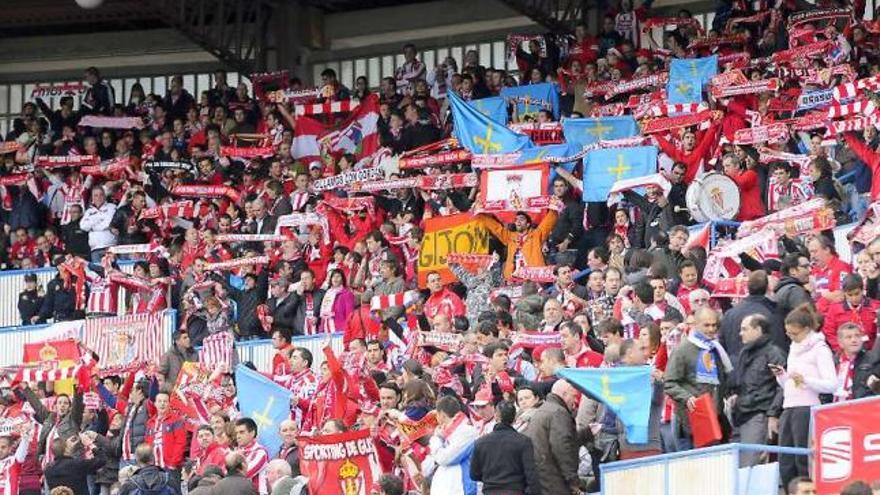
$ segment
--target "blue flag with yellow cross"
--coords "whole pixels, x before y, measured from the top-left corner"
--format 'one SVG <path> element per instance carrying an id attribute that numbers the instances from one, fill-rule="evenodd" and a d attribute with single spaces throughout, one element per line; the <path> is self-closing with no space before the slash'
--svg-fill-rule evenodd
<path id="1" fill-rule="evenodd" d="M 528 136 L 514 132 L 503 124 L 489 118 L 463 100 L 451 90 L 448 94 L 453 120 L 453 134 L 459 142 L 461 146 L 475 154 L 489 154 L 510 153 L 533 147 L 534 145 Z"/>
<path id="2" fill-rule="evenodd" d="M 492 120 L 499 123 L 507 124 L 508 118 L 507 103 L 505 99 L 499 96 L 472 100 L 468 102 L 472 107 L 476 108 L 479 112 L 488 117 Z"/>
<path id="3" fill-rule="evenodd" d="M 639 135 L 639 127 L 635 119 L 631 116 L 611 116 L 613 117 L 563 119 L 562 124 L 563 132 L 566 142 L 584 146 L 590 145 L 603 140 L 609 140 L 620 139 Z"/>
<path id="4" fill-rule="evenodd" d="M 676 104 L 698 103 L 702 101 L 702 90 L 718 72 L 718 55 L 708 57 L 689 59 L 672 59 L 670 66 L 669 77 L 667 85 L 667 98 L 669 103 Z"/>
<path id="5" fill-rule="evenodd" d="M 605 202 L 614 183 L 619 180 L 634 178 L 657 173 L 657 146 L 640 146 L 638 147 L 608 148 L 590 151 L 584 159 L 583 188 L 583 201 L 588 202 Z"/>
<path id="6" fill-rule="evenodd" d="M 258 428 L 258 442 L 267 448 L 270 454 L 278 451 L 282 443 L 279 430 L 282 421 L 290 418 L 290 405 L 291 391 L 277 384 L 260 373 L 240 364 L 235 367 L 235 378 L 238 404 L 243 417 L 248 417 L 254 420 Z"/>
<path id="7" fill-rule="evenodd" d="M 554 119 L 558 119 L 560 112 L 558 87 L 553 83 L 540 83 L 517 86 L 505 87 L 500 90 L 500 97 L 504 98 L 507 102 L 515 105 L 515 113 L 519 121 L 524 121 L 526 117 L 537 118 L 537 113 L 541 110 L 549 110 L 553 115 Z"/>
<path id="8" fill-rule="evenodd" d="M 566 368 L 556 371 L 559 377 L 566 380 L 581 392 L 602 403 L 616 415 L 625 426 L 627 442 L 634 444 L 646 444 L 649 440 L 649 426 L 653 392 L 650 366 L 622 366 L 611 368 Z"/>

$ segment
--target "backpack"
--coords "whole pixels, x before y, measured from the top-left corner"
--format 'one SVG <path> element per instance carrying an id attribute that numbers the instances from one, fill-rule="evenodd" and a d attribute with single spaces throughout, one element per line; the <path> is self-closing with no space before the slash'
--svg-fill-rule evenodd
<path id="1" fill-rule="evenodd" d="M 179 491 L 174 490 L 169 483 L 170 479 L 169 473 L 163 473 L 164 481 L 162 485 L 153 489 L 149 489 L 141 485 L 141 481 L 135 478 L 131 478 L 131 482 L 135 485 L 135 489 L 129 492 L 130 495 L 178 495 Z"/>

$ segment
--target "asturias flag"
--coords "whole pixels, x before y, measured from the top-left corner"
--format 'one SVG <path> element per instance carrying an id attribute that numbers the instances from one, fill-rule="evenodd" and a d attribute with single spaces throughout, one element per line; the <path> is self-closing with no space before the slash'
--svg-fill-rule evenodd
<path id="1" fill-rule="evenodd" d="M 454 125 L 453 134 L 464 148 L 476 154 L 486 154 L 509 153 L 533 147 L 534 145 L 528 137 L 510 130 L 506 126 L 487 117 L 463 100 L 451 90 L 448 94 L 451 107 Z"/>
<path id="2" fill-rule="evenodd" d="M 516 104 L 516 114 L 521 122 L 525 117 L 530 115 L 535 117 L 540 110 L 550 110 L 553 114 L 555 118 L 559 118 L 559 98 L 558 89 L 556 85 L 552 83 L 541 83 L 520 86 L 506 87 L 502 88 L 500 96 L 509 102 Z"/>
<path id="3" fill-rule="evenodd" d="M 625 426 L 627 441 L 634 444 L 644 444 L 649 442 L 648 434 L 653 388 L 651 382 L 651 366 L 624 367 L 609 368 L 570 368 L 557 370 L 557 374 L 582 392 L 601 402 L 617 416 Z"/>
<path id="4" fill-rule="evenodd" d="M 674 104 L 698 103 L 702 101 L 702 89 L 718 72 L 718 59 L 717 54 L 709 57 L 690 59 L 673 59 L 671 63 L 667 88 L 668 102 Z"/>
<path id="5" fill-rule="evenodd" d="M 235 375 L 238 404 L 243 417 L 251 417 L 258 425 L 258 440 L 270 453 L 278 451 L 281 445 L 281 439 L 278 433 L 281 422 L 290 417 L 290 402 L 291 392 L 270 380 L 261 374 L 239 363 L 235 370 Z"/>
<path id="6" fill-rule="evenodd" d="M 584 146 L 592 144 L 602 140 L 612 140 L 630 137 L 638 135 L 640 131 L 637 123 L 632 116 L 618 116 L 614 117 L 562 119 L 563 132 L 566 142 Z"/>
<path id="7" fill-rule="evenodd" d="M 670 65 L 669 82 L 685 80 L 697 83 L 701 86 L 706 85 L 718 72 L 718 56 L 715 55 L 707 57 L 690 59 L 673 59 Z"/>
<path id="8" fill-rule="evenodd" d="M 470 101 L 469 104 L 481 113 L 496 122 L 506 124 L 508 120 L 507 103 L 505 99 L 499 96 L 493 97 L 483 98 Z"/>
<path id="9" fill-rule="evenodd" d="M 587 202 L 605 202 L 614 183 L 619 180 L 649 175 L 657 172 L 657 148 L 653 146 L 639 146 L 641 147 L 609 148 L 590 151 L 584 159 L 583 190 L 583 200 Z"/>

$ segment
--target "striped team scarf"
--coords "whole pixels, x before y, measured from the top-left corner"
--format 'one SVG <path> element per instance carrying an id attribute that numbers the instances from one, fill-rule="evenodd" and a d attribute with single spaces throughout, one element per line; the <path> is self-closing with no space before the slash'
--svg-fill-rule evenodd
<path id="1" fill-rule="evenodd" d="M 371 298 L 370 307 L 371 311 L 380 311 L 399 306 L 407 307 L 418 302 L 421 296 L 420 292 L 416 290 L 405 291 L 405 292 L 386 295 L 376 295 Z"/>

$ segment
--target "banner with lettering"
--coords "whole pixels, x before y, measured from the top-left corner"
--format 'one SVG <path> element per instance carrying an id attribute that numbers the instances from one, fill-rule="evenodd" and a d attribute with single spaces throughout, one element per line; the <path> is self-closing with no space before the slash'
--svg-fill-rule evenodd
<path id="1" fill-rule="evenodd" d="M 835 403 L 812 408 L 813 440 L 814 449 L 813 479 L 816 485 L 817 494 L 834 495 L 839 494 L 843 487 L 855 480 L 866 480 L 871 481 L 880 479 L 880 434 L 876 425 L 880 424 L 880 397 Z"/>
<path id="2" fill-rule="evenodd" d="M 309 479 L 309 493 L 313 495 L 370 495 L 373 483 L 377 481 L 382 472 L 378 459 L 373 440 L 369 429 L 311 437 L 303 436 L 297 438 L 300 454 L 300 467 L 303 475 Z"/>
<path id="3" fill-rule="evenodd" d="M 422 241 L 418 266 L 418 282 L 420 288 L 426 288 L 427 274 L 435 271 L 440 274 L 444 284 L 453 282 L 457 279 L 447 266 L 447 255 L 454 253 L 465 254 L 488 254 L 489 234 L 472 215 L 465 213 L 454 215 L 430 218 L 425 220 L 425 234 Z"/>

